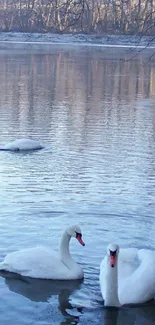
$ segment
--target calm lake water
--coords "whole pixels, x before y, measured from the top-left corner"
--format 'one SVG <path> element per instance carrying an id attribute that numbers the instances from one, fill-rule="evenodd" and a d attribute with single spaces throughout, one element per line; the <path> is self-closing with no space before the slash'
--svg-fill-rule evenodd
<path id="1" fill-rule="evenodd" d="M 104 49 L 96 48 L 64 47 L 55 45 L 50 51 L 18 51 L 4 50 L 0 52 L 0 144 L 5 144 L 18 138 L 28 137 L 38 140 L 47 147 L 43 150 L 31 153 L 18 153 L 0 152 L 0 262 L 10 252 L 23 248 L 44 244 L 57 250 L 62 230 L 71 224 L 80 224 L 86 246 L 82 247 L 72 238 L 70 249 L 73 256 L 84 268 L 85 276 L 84 281 L 61 282 L 24 278 L 12 274 L 0 275 L 0 324 L 32 325 L 71 324 L 134 325 L 155 325 L 155 307 L 152 302 L 141 306 L 116 308 L 104 308 L 99 287 L 99 265 L 106 252 L 107 243 L 116 242 L 122 247 L 155 248 L 155 62 L 149 62 L 143 66 L 140 57 L 126 62 L 106 56 Z"/>

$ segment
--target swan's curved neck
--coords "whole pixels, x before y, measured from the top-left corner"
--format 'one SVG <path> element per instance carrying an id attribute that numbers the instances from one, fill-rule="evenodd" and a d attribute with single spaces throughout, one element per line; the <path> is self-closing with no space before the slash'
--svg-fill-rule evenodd
<path id="1" fill-rule="evenodd" d="M 117 262 L 115 266 L 116 267 L 111 267 L 108 259 L 109 259 L 107 255 L 106 272 L 105 290 L 105 300 L 104 302 L 105 306 L 120 306 L 119 300 L 118 297 L 118 273 Z"/>
<path id="2" fill-rule="evenodd" d="M 65 265 L 69 268 L 73 265 L 75 264 L 75 263 L 70 254 L 69 249 L 69 243 L 71 238 L 69 234 L 65 231 L 62 235 L 60 243 L 60 247 L 59 251 L 60 255 L 60 258 Z"/>

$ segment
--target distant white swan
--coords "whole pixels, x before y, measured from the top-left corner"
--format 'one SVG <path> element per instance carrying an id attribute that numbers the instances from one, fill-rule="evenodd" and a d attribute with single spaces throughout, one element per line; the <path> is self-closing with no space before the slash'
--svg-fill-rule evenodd
<path id="1" fill-rule="evenodd" d="M 39 142 L 34 140 L 28 139 L 19 139 L 17 140 L 16 140 L 4 146 L 0 146 L 0 150 L 6 150 L 11 151 L 34 150 L 42 149 L 43 147 Z"/>
<path id="2" fill-rule="evenodd" d="M 155 297 L 155 251 L 144 249 L 134 249 L 130 248 L 126 249 L 120 249 L 119 253 L 119 246 L 114 244 L 110 244 L 107 249 L 107 255 L 101 263 L 100 270 L 100 285 L 101 291 L 105 306 L 118 306 L 126 304 L 137 304 L 146 302 Z"/>
<path id="3" fill-rule="evenodd" d="M 72 258 L 69 251 L 69 243 L 72 236 L 77 239 L 81 245 L 85 246 L 85 245 L 82 239 L 82 235 L 81 230 L 79 226 L 71 226 L 66 229 L 62 235 L 61 239 L 59 252 L 56 252 L 51 249 L 47 247 L 38 247 L 25 249 L 8 254 L 5 258 L 4 262 L 0 263 L 0 270 L 3 270 L 20 274 L 24 276 L 28 276 L 34 278 L 38 278 L 60 280 L 68 280 L 83 279 L 84 275 L 83 271 L 80 265 L 75 262 Z"/>

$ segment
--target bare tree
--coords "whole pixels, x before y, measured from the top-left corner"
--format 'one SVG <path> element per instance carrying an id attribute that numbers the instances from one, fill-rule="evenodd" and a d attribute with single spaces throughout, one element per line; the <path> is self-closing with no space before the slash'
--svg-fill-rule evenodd
<path id="1" fill-rule="evenodd" d="M 58 32 L 75 32 L 98 33 L 102 34 L 107 33 L 131 34 L 150 35 L 155 35 L 155 0 L 0 0 L 0 31 L 31 31 L 47 32 L 51 31 Z"/>

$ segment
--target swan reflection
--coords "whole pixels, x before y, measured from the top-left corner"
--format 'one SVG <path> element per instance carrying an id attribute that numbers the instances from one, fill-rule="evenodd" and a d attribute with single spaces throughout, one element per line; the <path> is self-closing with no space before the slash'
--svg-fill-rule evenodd
<path id="1" fill-rule="evenodd" d="M 113 307 L 109 307 L 103 308 L 102 313 L 101 320 L 100 324 L 105 325 L 120 325 L 124 324 L 133 325 L 153 325 L 155 322 L 155 303 L 153 300 L 140 306 L 125 306 L 121 308 Z"/>
<path id="2" fill-rule="evenodd" d="M 82 282 L 83 284 L 83 279 L 77 280 L 64 281 L 58 280 L 47 280 L 31 278 L 22 276 L 18 274 L 4 271 L 0 271 L 0 275 L 5 279 L 5 283 L 9 290 L 25 297 L 32 301 L 37 302 L 50 302 L 51 296 L 58 296 L 58 308 L 65 319 L 61 324 L 70 324 L 74 321 L 75 324 L 79 322 L 79 316 L 77 316 L 81 314 L 82 309 L 77 307 L 73 307 L 69 301 L 70 297 L 75 291 L 80 289 Z M 50 305 L 52 309 L 52 304 L 50 304 Z"/>

